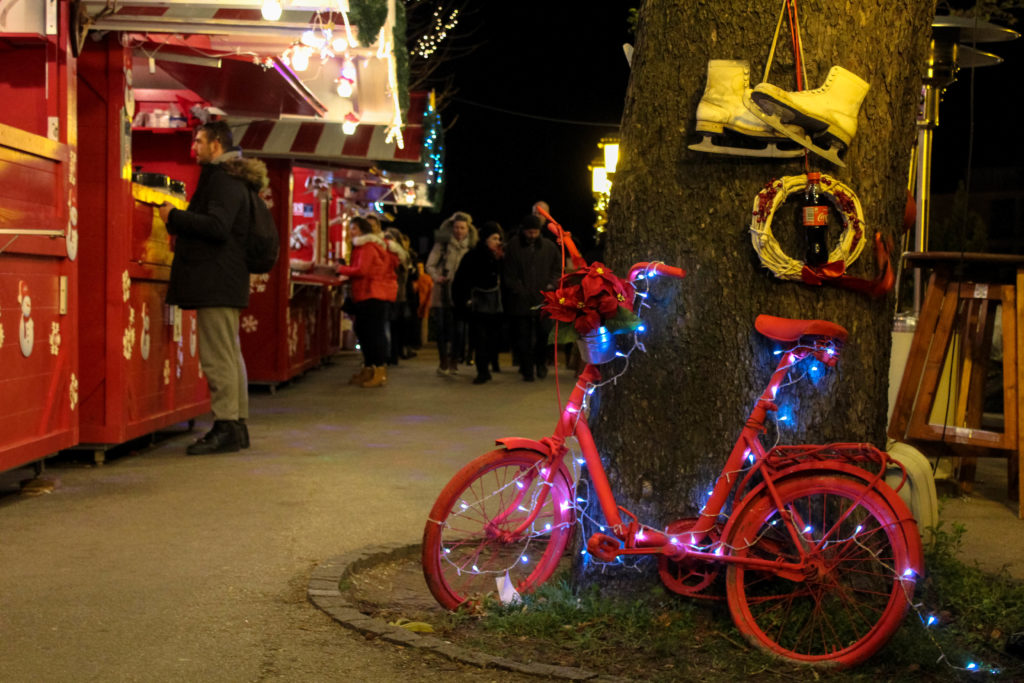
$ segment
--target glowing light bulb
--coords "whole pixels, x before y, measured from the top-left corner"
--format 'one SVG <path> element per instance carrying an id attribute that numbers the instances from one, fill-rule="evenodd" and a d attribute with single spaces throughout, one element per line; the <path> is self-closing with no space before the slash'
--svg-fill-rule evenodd
<path id="1" fill-rule="evenodd" d="M 937 618 L 933 615 L 929 615 L 928 620 L 927 618 L 926 626 L 930 626 L 936 623 L 937 622 Z"/>
<path id="2" fill-rule="evenodd" d="M 305 71 L 308 67 L 310 54 L 309 49 L 300 47 L 294 51 L 291 61 L 294 70 L 300 72 Z"/>
<path id="3" fill-rule="evenodd" d="M 524 564 L 528 564 L 529 562 L 528 556 L 524 555 L 522 556 L 521 557 L 521 562 Z"/>
<path id="4" fill-rule="evenodd" d="M 477 565 L 474 564 L 472 567 L 472 571 L 478 573 L 479 573 L 479 569 L 478 569 Z"/>
<path id="5" fill-rule="evenodd" d="M 638 541 L 642 541 L 646 540 L 646 535 L 643 529 L 641 529 L 637 532 L 636 536 L 636 540 Z"/>
<path id="6" fill-rule="evenodd" d="M 344 78 L 340 78 L 336 83 L 336 91 L 339 96 L 343 98 L 349 98 L 353 93 L 352 83 Z"/>
<path id="7" fill-rule="evenodd" d="M 902 576 L 905 578 L 913 578 L 916 574 L 915 570 L 912 568 L 908 568 L 903 572 Z"/>
<path id="8" fill-rule="evenodd" d="M 523 489 L 525 486 L 523 482 L 521 481 L 516 481 L 516 485 L 519 489 Z"/>
<path id="9" fill-rule="evenodd" d="M 546 524 L 545 525 L 545 531 L 550 531 L 552 527 L 553 526 L 549 523 L 548 523 Z"/>
<path id="10" fill-rule="evenodd" d="M 645 325 L 642 324 L 637 327 L 637 332 L 642 333 L 646 331 L 646 329 Z"/>
<path id="11" fill-rule="evenodd" d="M 333 39 L 331 44 L 332 50 L 336 53 L 340 53 L 345 51 L 349 46 L 347 40 L 343 37 L 337 37 Z"/>
<path id="12" fill-rule="evenodd" d="M 976 670 L 978 665 L 974 662 L 969 662 L 966 666 L 965 668 L 970 671 L 971 670 Z"/>
<path id="13" fill-rule="evenodd" d="M 862 525 L 858 525 L 855 530 L 855 534 L 859 534 L 863 529 L 863 527 Z"/>
<path id="14" fill-rule="evenodd" d="M 275 21 L 279 20 L 282 14 L 282 7 L 279 0 L 264 0 L 261 9 L 262 18 L 267 21 Z"/>
<path id="15" fill-rule="evenodd" d="M 803 530 L 803 534 L 807 534 L 812 533 L 813 529 L 811 525 L 807 525 Z"/>
<path id="16" fill-rule="evenodd" d="M 342 124 L 342 130 L 345 135 L 352 135 L 356 132 L 358 125 L 356 121 L 345 120 Z"/>

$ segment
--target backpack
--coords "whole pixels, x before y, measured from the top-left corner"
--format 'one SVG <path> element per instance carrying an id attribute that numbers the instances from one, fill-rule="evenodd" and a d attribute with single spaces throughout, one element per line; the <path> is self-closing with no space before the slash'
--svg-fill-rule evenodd
<path id="1" fill-rule="evenodd" d="M 278 257 L 280 242 L 278 231 L 271 212 L 265 203 L 254 190 L 249 189 L 251 210 L 249 230 L 244 244 L 245 252 L 245 259 L 248 271 L 255 274 L 263 274 L 271 271 Z"/>

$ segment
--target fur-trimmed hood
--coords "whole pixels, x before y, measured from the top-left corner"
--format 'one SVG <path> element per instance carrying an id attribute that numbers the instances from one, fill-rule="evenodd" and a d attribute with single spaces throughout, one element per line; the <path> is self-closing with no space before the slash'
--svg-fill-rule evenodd
<path id="1" fill-rule="evenodd" d="M 240 150 L 231 150 L 221 155 L 211 163 L 219 164 L 229 175 L 240 179 L 257 192 L 266 187 L 269 182 L 265 163 L 259 159 L 243 157 Z"/>
<path id="2" fill-rule="evenodd" d="M 444 221 L 439 228 L 435 231 L 434 238 L 436 243 L 445 244 L 452 241 L 452 231 L 454 223 L 459 220 L 465 221 L 469 228 L 465 244 L 466 248 L 471 248 L 476 245 L 478 239 L 478 231 L 473 223 L 470 214 L 463 212 L 456 212 Z"/>

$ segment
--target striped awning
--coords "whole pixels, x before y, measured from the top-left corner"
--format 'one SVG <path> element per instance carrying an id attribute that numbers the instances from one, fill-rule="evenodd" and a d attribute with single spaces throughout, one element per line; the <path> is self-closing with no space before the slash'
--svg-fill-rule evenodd
<path id="1" fill-rule="evenodd" d="M 229 121 L 237 144 L 247 153 L 256 156 L 292 158 L 297 160 L 336 161 L 385 161 L 420 162 L 423 131 L 421 126 L 406 126 L 403 130 L 403 149 L 393 142 L 386 142 L 386 126 L 359 125 L 353 134 L 345 135 L 341 124 L 316 121 L 283 119 L 279 120 Z"/>
<path id="2" fill-rule="evenodd" d="M 229 118 L 235 142 L 249 155 L 335 163 L 358 162 L 365 166 L 369 162 L 394 162 L 417 163 L 421 161 L 424 132 L 423 122 L 430 94 L 423 91 L 411 92 L 406 124 L 402 129 L 402 146 L 387 140 L 387 126 L 360 124 L 350 136 L 345 134 L 340 123 L 329 122 L 308 118 L 288 118 L 277 120 L 250 120 Z"/>

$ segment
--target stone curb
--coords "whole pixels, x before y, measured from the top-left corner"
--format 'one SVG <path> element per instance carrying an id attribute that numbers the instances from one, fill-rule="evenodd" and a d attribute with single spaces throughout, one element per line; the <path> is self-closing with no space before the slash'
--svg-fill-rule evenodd
<path id="1" fill-rule="evenodd" d="M 307 599 L 343 626 L 397 645 L 419 648 L 461 663 L 479 667 L 505 670 L 540 677 L 606 683 L 621 683 L 630 679 L 604 675 L 581 668 L 535 663 L 522 663 L 508 658 L 486 654 L 452 644 L 433 635 L 416 633 L 362 613 L 341 594 L 340 583 L 354 574 L 382 563 L 413 557 L 419 554 L 419 545 L 390 544 L 366 547 L 350 553 L 330 558 L 316 567 L 310 577 L 307 590 Z"/>

